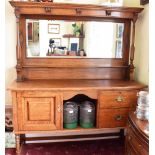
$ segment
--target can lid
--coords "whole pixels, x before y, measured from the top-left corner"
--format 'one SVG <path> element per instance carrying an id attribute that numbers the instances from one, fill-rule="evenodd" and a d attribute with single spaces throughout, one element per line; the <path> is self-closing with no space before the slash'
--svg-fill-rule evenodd
<path id="1" fill-rule="evenodd" d="M 143 97 L 147 97 L 148 99 L 149 95 L 148 91 L 139 91 L 137 94 L 137 96 Z"/>
<path id="2" fill-rule="evenodd" d="M 88 109 L 92 109 L 96 106 L 93 105 L 95 104 L 89 101 L 85 101 L 80 104 L 80 108 L 83 108 L 86 109 L 84 108 Z"/>
<path id="3" fill-rule="evenodd" d="M 76 103 L 77 102 L 68 101 L 64 103 L 64 110 L 77 109 L 78 109 L 78 107 Z"/>
<path id="4" fill-rule="evenodd" d="M 137 109 L 146 111 L 149 110 L 149 106 L 139 106 L 138 104 Z"/>

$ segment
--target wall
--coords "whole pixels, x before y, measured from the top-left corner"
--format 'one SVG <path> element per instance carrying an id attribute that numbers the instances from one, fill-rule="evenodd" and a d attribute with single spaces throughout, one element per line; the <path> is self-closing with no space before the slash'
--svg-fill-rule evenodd
<path id="1" fill-rule="evenodd" d="M 135 7 L 140 7 L 140 0 L 124 0 L 123 3 L 124 6 Z"/>
<path id="2" fill-rule="evenodd" d="M 135 68 L 136 66 L 135 74 L 135 78 L 136 80 L 148 85 L 149 83 L 149 6 L 148 4 L 144 6 L 144 10 L 140 15 L 138 20 L 136 24 L 136 32 L 135 45 L 136 49 L 135 58 Z"/>
<path id="3" fill-rule="evenodd" d="M 140 15 L 139 13 L 139 17 L 136 23 L 136 32 L 135 37 L 136 35 L 135 42 L 135 56 L 134 60 L 135 68 L 135 79 L 138 81 L 147 85 L 149 84 L 149 4 L 142 6 L 140 6 L 140 0 L 125 0 L 123 5 L 125 6 L 144 7 L 144 9 Z"/>
<path id="4" fill-rule="evenodd" d="M 6 59 L 5 62 L 6 62 L 5 67 L 5 73 L 6 81 L 5 79 L 6 89 L 8 85 L 16 79 L 16 72 L 15 68 L 16 64 L 16 21 L 13 8 L 11 6 L 8 1 L 9 0 L 6 0 L 5 9 L 5 31 L 6 29 L 5 35 L 6 33 L 5 48 Z M 6 104 L 10 104 L 11 102 L 11 96 L 9 91 L 6 91 L 6 100 L 5 98 Z"/>
<path id="5" fill-rule="evenodd" d="M 39 31 L 40 35 L 39 33 L 40 39 L 39 37 L 40 41 L 40 53 L 41 51 L 40 56 L 41 56 L 45 57 L 48 50 L 49 44 L 49 39 L 52 38 L 54 39 L 59 38 L 61 42 L 60 45 L 62 46 L 66 46 L 66 48 L 68 44 L 68 40 L 67 39 L 62 37 L 64 34 L 71 34 L 72 30 L 71 22 L 67 22 L 55 20 L 53 21 L 44 20 L 40 21 L 40 28 L 39 26 L 40 33 Z M 54 34 L 48 33 L 47 29 L 48 25 L 49 24 L 59 24 L 60 27 L 59 34 Z"/>
<path id="6" fill-rule="evenodd" d="M 148 5 L 144 5 L 145 9 L 138 20 L 136 26 L 137 26 L 136 31 L 136 36 L 135 45 L 136 45 L 135 61 L 134 61 L 136 69 L 135 76 L 135 78 L 139 81 L 143 83 L 148 84 L 148 48 L 148 15 L 149 7 Z M 16 61 L 16 20 L 14 15 L 14 11 L 10 4 L 9 5 L 9 0 L 5 0 L 6 2 L 5 10 L 6 12 L 6 18 L 5 22 L 6 30 L 6 47 L 5 51 L 6 57 L 6 63 L 5 67 L 6 75 L 6 88 L 10 83 L 16 79 L 16 73 L 15 69 Z M 123 5 L 128 6 L 139 6 L 139 1 L 141 0 L 124 0 L 124 1 Z M 6 93 L 6 104 L 10 104 L 11 102 L 11 96 L 9 92 L 7 90 Z M 104 1 L 105 0 L 87 0 L 85 1 L 81 0 L 81 2 L 94 3 L 100 2 L 98 3 L 100 3 Z M 59 1 L 64 1 L 62 0 L 56 0 Z M 73 0 L 74 2 L 76 1 L 74 0 Z"/>

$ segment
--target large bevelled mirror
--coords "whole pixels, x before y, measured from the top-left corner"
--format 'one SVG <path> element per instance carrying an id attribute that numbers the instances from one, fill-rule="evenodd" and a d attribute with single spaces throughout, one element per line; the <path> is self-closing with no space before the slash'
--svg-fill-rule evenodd
<path id="1" fill-rule="evenodd" d="M 123 52 L 123 41 L 124 23 L 103 22 L 101 21 L 77 21 L 49 20 L 42 20 L 26 19 L 26 50 L 28 58 L 34 57 L 39 58 L 122 58 Z"/>

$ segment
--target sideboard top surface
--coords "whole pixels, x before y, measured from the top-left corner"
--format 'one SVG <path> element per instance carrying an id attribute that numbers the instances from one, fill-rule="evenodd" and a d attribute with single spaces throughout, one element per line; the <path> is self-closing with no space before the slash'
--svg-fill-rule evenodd
<path id="1" fill-rule="evenodd" d="M 30 80 L 22 82 L 18 82 L 14 81 L 8 88 L 10 90 L 49 90 L 55 90 L 53 91 L 62 90 L 95 90 L 93 89 L 99 90 L 97 89 L 104 90 L 126 90 L 141 89 L 147 86 L 144 85 L 134 81 L 116 80 L 64 80 L 60 79 L 62 80 Z"/>

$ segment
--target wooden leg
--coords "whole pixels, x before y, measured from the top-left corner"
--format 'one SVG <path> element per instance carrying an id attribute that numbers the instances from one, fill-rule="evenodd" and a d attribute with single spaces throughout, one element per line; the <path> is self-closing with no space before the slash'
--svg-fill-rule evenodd
<path id="1" fill-rule="evenodd" d="M 15 135 L 16 143 L 16 155 L 20 155 L 20 135 L 18 134 Z"/>
<path id="2" fill-rule="evenodd" d="M 23 144 L 25 144 L 25 134 L 21 134 L 20 137 L 20 142 L 21 146 Z"/>
<path id="3" fill-rule="evenodd" d="M 120 129 L 120 138 L 121 140 L 124 139 L 124 129 Z"/>

